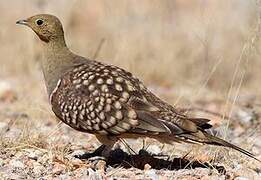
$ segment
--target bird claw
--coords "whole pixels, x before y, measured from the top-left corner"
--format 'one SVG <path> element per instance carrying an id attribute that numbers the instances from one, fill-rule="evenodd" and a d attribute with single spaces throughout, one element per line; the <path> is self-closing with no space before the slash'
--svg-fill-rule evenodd
<path id="1" fill-rule="evenodd" d="M 79 155 L 75 155 L 74 157 L 82 160 L 91 160 L 93 158 L 98 157 L 102 157 L 99 159 L 103 158 L 103 160 L 107 158 L 105 157 L 103 157 L 103 152 L 106 146 L 104 145 L 102 145 L 99 147 L 94 151 L 90 153 L 87 152 L 83 154 Z"/>
<path id="2" fill-rule="evenodd" d="M 96 153 L 85 153 L 81 155 L 76 155 L 73 157 L 83 160 L 88 160 L 88 163 L 92 164 L 95 168 L 96 167 L 100 161 L 105 161 L 106 164 L 107 159 L 105 157 L 101 156 L 97 156 L 93 155 Z"/>
<path id="3" fill-rule="evenodd" d="M 106 161 L 106 158 L 101 156 L 95 156 L 90 158 L 87 160 L 91 162 L 95 162 L 98 161 L 96 162 L 101 161 Z"/>
<path id="4" fill-rule="evenodd" d="M 140 152 L 138 154 L 142 156 L 146 156 L 157 157 L 168 157 L 168 155 L 160 154 L 153 154 L 145 150 L 146 149 L 142 149 L 138 151 Z"/>
<path id="5" fill-rule="evenodd" d="M 76 155 L 73 157 L 83 160 L 89 160 L 87 161 L 95 167 L 97 166 L 100 161 L 105 161 L 106 163 L 107 159 L 105 157 L 101 156 L 99 156 L 95 155 L 94 151 L 93 153 L 85 153 L 81 155 Z"/>
<path id="6" fill-rule="evenodd" d="M 84 160 L 91 159 L 89 158 L 95 157 L 95 153 L 91 152 L 93 153 L 86 153 L 78 155 L 74 155 L 74 157 L 79 159 Z"/>
<path id="7" fill-rule="evenodd" d="M 144 156 L 151 156 L 151 154 L 147 151 L 144 149 L 140 149 L 138 153 L 139 155 Z"/>

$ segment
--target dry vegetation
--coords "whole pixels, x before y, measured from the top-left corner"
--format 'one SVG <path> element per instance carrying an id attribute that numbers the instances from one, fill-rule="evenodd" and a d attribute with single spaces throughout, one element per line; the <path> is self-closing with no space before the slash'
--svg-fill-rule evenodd
<path id="1" fill-rule="evenodd" d="M 176 106 L 189 108 L 192 114 L 211 118 L 215 131 L 232 142 L 255 153 L 261 160 L 261 133 L 260 129 L 261 113 L 261 88 L 260 79 L 261 75 L 260 40 L 261 5 L 259 1 L 249 0 L 217 0 L 213 1 L 201 0 L 184 1 L 180 0 L 166 0 L 162 1 L 150 0 L 88 0 L 84 1 L 76 0 L 49 1 L 45 0 L 11 0 L 7 1 L 1 0 L 0 5 L 0 136 L 0 177 L 5 179 L 38 178 L 50 179 L 55 178 L 71 179 L 87 178 L 87 174 L 93 178 L 124 178 L 135 177 L 139 179 L 147 178 L 174 179 L 210 178 L 217 179 L 244 177 L 251 179 L 261 178 L 260 163 L 231 150 L 207 146 L 187 145 L 165 146 L 161 149 L 162 145 L 148 140 L 147 143 L 153 144 L 148 147 L 151 152 L 167 154 L 172 158 L 186 156 L 187 159 L 205 162 L 212 160 L 216 164 L 224 166 L 227 172 L 223 175 L 214 169 L 204 168 L 172 170 L 152 170 L 147 164 L 144 171 L 134 168 L 127 169 L 120 167 L 103 169 L 103 164 L 96 165 L 73 158 L 72 154 L 83 151 L 90 151 L 97 147 L 98 143 L 93 136 L 77 132 L 56 121 L 49 107 L 45 90 L 43 79 L 38 63 L 41 58 L 41 45 L 37 37 L 27 28 L 15 26 L 16 20 L 30 16 L 37 13 L 51 13 L 60 17 L 65 27 L 67 41 L 72 50 L 84 56 L 97 59 L 126 68 L 142 79 L 150 88 L 160 96 Z M 134 150 L 138 151 L 142 146 L 141 141 L 129 141 Z"/>

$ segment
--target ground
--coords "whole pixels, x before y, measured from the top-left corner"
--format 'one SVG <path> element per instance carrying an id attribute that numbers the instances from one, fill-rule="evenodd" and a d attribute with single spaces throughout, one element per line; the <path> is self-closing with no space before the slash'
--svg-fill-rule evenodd
<path id="1" fill-rule="evenodd" d="M 42 58 L 41 43 L 32 31 L 25 27 L 16 26 L 15 22 L 38 13 L 50 13 L 59 17 L 63 23 L 68 46 L 75 52 L 81 55 L 125 68 L 141 79 L 153 92 L 163 99 L 191 116 L 209 118 L 213 127 L 213 133 L 255 154 L 261 160 L 261 107 L 260 60 L 261 4 L 259 0 L 219 0 L 207 1 L 197 0 L 193 1 L 173 0 L 168 1 L 137 0 L 106 1 L 102 0 L 70 1 L 64 0 L 56 1 L 36 0 L 0 1 L 0 83 L 0 179 L 190 179 L 261 179 L 261 163 L 231 149 L 205 145 L 191 144 L 181 144 L 165 145 L 151 139 L 142 139 L 126 140 L 132 151 L 125 146 L 123 142 L 118 143 L 111 159 L 106 165 L 104 161 L 94 162 L 76 159 L 74 155 L 92 151 L 100 145 L 94 136 L 75 131 L 56 119 L 50 108 L 39 63 Z M 118 159 L 124 159 L 121 163 Z"/>
<path id="2" fill-rule="evenodd" d="M 133 152 L 120 142 L 116 145 L 116 149 L 120 148 L 133 156 L 121 162 L 109 162 L 106 166 L 104 161 L 94 162 L 90 162 L 87 160 L 79 160 L 73 156 L 92 151 L 100 145 L 94 136 L 76 131 L 56 120 L 50 109 L 45 92 L 44 86 L 40 86 L 31 94 L 31 98 L 18 98 L 18 94 L 23 92 L 23 85 L 27 81 L 19 79 L 19 82 L 12 81 L 17 87 L 15 91 L 10 84 L 8 87 L 8 81 L 1 82 L 2 89 L 0 107 L 1 105 L 1 118 L 0 129 L 1 133 L 0 168 L 0 176 L 5 179 L 33 179 L 37 178 L 48 179 L 86 179 L 87 177 L 97 179 L 107 178 L 108 179 L 127 179 L 131 178 L 142 179 L 236 179 L 257 179 L 261 177 L 260 161 L 259 162 L 231 149 L 205 145 L 178 144 L 170 145 L 165 145 L 150 139 L 140 139 L 126 140 L 128 144 L 135 152 Z M 246 96 L 238 97 L 238 103 L 234 104 L 230 102 L 227 103 L 219 99 L 207 98 L 195 100 L 189 106 L 184 100 L 179 103 L 190 109 L 188 113 L 198 117 L 206 117 L 212 119 L 211 123 L 214 126 L 213 133 L 219 132 L 218 134 L 235 144 L 248 150 L 256 154 L 259 159 L 261 158 L 261 147 L 260 116 L 261 110 L 260 105 L 256 105 L 252 96 Z M 149 87 L 156 93 L 164 98 L 164 93 L 169 92 L 166 98 L 171 99 L 171 94 L 174 94 L 175 90 L 170 88 L 168 89 Z M 222 117 L 222 109 L 232 109 L 233 105 L 233 111 L 230 117 Z M 138 154 L 140 149 L 159 156 L 153 156 Z M 114 160 L 120 158 L 120 155 L 114 157 Z M 38 100 L 33 101 L 36 96 Z"/>

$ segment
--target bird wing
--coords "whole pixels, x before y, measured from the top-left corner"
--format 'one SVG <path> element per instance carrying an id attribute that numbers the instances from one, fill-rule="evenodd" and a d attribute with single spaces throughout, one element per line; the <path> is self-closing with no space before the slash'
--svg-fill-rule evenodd
<path id="1" fill-rule="evenodd" d="M 144 87 L 142 83 L 130 73 L 116 67 L 95 62 L 92 65 L 88 64 L 77 67 L 70 71 L 61 78 L 51 96 L 51 102 L 53 111 L 62 121 L 75 129 L 82 131 L 96 134 L 111 135 L 119 135 L 127 133 L 134 133 L 148 135 L 161 135 L 155 137 L 167 142 L 177 141 L 196 142 L 216 145 L 228 147 L 235 149 L 259 161 L 253 154 L 241 148 L 227 142 L 217 137 L 208 134 L 205 130 L 211 127 L 208 119 L 194 118 L 189 118 L 176 112 L 174 108 L 160 99 Z"/>
<path id="2" fill-rule="evenodd" d="M 53 110 L 60 119 L 70 126 L 78 130 L 101 134 L 114 134 L 116 135 L 128 132 L 134 133 L 145 134 L 149 133 L 154 134 L 171 134 L 175 135 L 182 134 L 186 132 L 197 132 L 199 128 L 206 126 L 208 120 L 196 119 L 190 119 L 177 113 L 173 107 L 162 101 L 152 93 L 135 77 L 130 73 L 120 68 L 110 65 L 103 64 L 95 61 L 94 62 L 77 66 L 63 76 L 59 85 L 52 97 Z"/>

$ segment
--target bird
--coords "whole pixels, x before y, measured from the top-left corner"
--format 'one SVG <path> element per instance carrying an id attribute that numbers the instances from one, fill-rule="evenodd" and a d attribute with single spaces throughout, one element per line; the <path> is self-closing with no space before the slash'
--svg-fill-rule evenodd
<path id="1" fill-rule="evenodd" d="M 252 153 L 211 134 L 208 130 L 212 127 L 209 119 L 189 117 L 158 97 L 147 88 L 142 81 L 126 70 L 117 66 L 108 64 L 80 56 L 72 52 L 68 47 L 65 40 L 63 27 L 61 22 L 56 16 L 48 14 L 37 14 L 26 19 L 17 21 L 16 24 L 25 25 L 32 29 L 41 40 L 44 58 L 40 62 L 50 103 L 52 110 L 58 119 L 72 128 L 81 132 L 88 133 L 95 135 L 102 145 L 96 149 L 93 153 L 108 158 L 113 145 L 120 139 L 129 138 L 149 137 L 157 140 L 163 143 L 172 144 L 176 142 L 180 143 L 187 142 L 213 145 L 231 148 L 259 161 Z"/>

